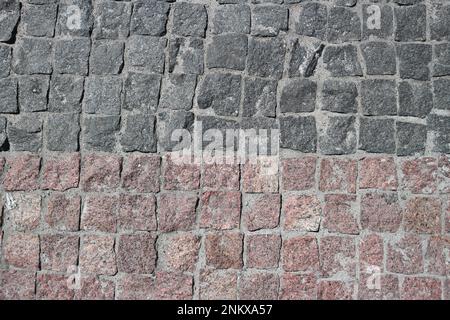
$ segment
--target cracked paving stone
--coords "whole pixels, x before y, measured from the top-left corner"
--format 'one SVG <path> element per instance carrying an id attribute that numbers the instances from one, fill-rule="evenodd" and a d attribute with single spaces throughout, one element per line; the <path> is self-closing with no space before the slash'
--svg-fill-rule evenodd
<path id="1" fill-rule="evenodd" d="M 38 152 L 42 147 L 42 128 L 43 124 L 41 120 L 31 115 L 22 115 L 12 121 L 14 122 L 8 122 L 7 130 L 8 140 L 12 150 L 15 151 L 23 151 Z"/>
<path id="2" fill-rule="evenodd" d="M 5 42 L 10 41 L 13 36 L 14 32 L 20 16 L 20 5 L 19 1 L 15 0 L 5 0 L 0 3 L 0 11 L 1 23 L 2 27 L 0 29 L 0 41 Z"/>

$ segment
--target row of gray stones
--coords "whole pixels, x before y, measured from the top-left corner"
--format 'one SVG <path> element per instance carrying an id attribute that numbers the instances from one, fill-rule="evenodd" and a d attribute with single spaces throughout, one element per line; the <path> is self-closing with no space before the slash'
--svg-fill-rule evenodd
<path id="1" fill-rule="evenodd" d="M 121 1 L 107 0 L 98 1 L 84 0 L 22 0 L 3 0 L 0 9 L 4 17 L 0 31 L 0 41 L 10 41 L 20 18 L 19 32 L 26 36 L 53 37 L 56 29 L 56 35 L 85 36 L 92 35 L 94 39 L 114 39 L 123 38 L 129 35 L 142 35 L 161 36 L 166 34 L 171 10 L 172 10 L 171 33 L 180 36 L 205 37 L 208 25 L 211 33 L 250 33 L 256 36 L 275 36 L 291 27 L 298 34 L 317 38 L 331 42 L 356 41 L 368 38 L 373 35 L 382 38 L 393 38 L 397 41 L 425 41 L 427 37 L 427 23 L 430 24 L 430 40 L 448 40 L 450 27 L 448 23 L 450 9 L 445 0 L 432 0 L 430 10 L 434 11 L 427 16 L 427 8 L 424 0 L 393 0 L 395 7 L 380 1 L 364 0 L 361 6 L 357 6 L 357 0 L 337 0 L 310 2 L 299 0 L 210 0 L 203 3 L 180 2 L 170 5 L 174 1 L 154 0 Z M 371 28 L 367 22 L 374 13 L 366 8 L 373 3 L 379 4 L 381 23 L 379 28 Z M 250 7 L 247 3 L 255 3 L 260 5 Z M 291 5 L 301 3 L 300 7 Z"/>

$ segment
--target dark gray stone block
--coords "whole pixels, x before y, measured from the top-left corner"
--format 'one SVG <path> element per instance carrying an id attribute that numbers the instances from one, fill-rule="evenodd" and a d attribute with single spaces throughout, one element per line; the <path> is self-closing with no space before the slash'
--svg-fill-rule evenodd
<path id="1" fill-rule="evenodd" d="M 361 45 L 361 49 L 363 57 L 365 62 L 367 74 L 370 75 L 392 75 L 396 74 L 397 70 L 396 64 L 397 66 L 395 46 L 392 44 L 384 42 L 370 42 Z"/>
<path id="2" fill-rule="evenodd" d="M 434 91 L 434 107 L 437 109 L 446 110 L 450 110 L 450 79 L 436 79 L 433 81 Z"/>
<path id="3" fill-rule="evenodd" d="M 379 119 L 367 117 L 362 117 L 360 120 L 359 145 L 359 149 L 372 153 L 386 153 L 391 154 L 395 153 L 396 149 L 395 130 L 395 124 L 393 119 Z"/>
<path id="4" fill-rule="evenodd" d="M 21 17 L 20 28 L 24 34 L 28 36 L 43 37 L 53 37 L 55 28 L 57 11 L 57 4 L 49 4 L 47 5 L 26 5 L 22 6 L 22 12 Z"/>
<path id="5" fill-rule="evenodd" d="M 93 34 L 94 39 L 114 39 L 125 38 L 128 36 L 130 27 L 131 8 L 131 4 L 126 2 L 104 1 L 95 3 L 95 10 L 96 13 Z"/>
<path id="6" fill-rule="evenodd" d="M 49 106 L 48 108 L 50 112 L 81 112 L 81 101 L 83 96 L 84 88 L 84 77 L 65 75 L 54 75 L 51 79 L 50 87 L 49 100 Z"/>
<path id="7" fill-rule="evenodd" d="M 275 38 L 270 38 L 262 39 L 252 38 L 249 42 L 249 48 L 247 64 L 248 74 L 252 76 L 265 77 L 269 77 L 277 79 L 281 79 L 283 72 L 284 57 L 286 49 L 284 40 Z"/>
<path id="8" fill-rule="evenodd" d="M 56 34 L 63 36 L 74 36 L 89 37 L 93 28 L 94 19 L 93 14 L 92 0 L 64 0 L 59 3 L 58 15 L 56 29 Z"/>
<path id="9" fill-rule="evenodd" d="M 326 80 L 323 85 L 322 94 L 322 109 L 325 110 L 338 113 L 356 113 L 358 104 L 357 100 L 358 94 L 358 90 L 356 84 L 352 82 L 336 80 Z"/>
<path id="10" fill-rule="evenodd" d="M 356 41 L 361 39 L 361 23 L 360 18 L 357 12 L 352 9 L 341 7 L 333 7 L 329 9 L 328 22 L 328 29 L 327 38 L 329 42 L 336 43 L 350 41 Z"/>
<path id="11" fill-rule="evenodd" d="M 423 154 L 425 151 L 426 142 L 427 138 L 427 129 L 426 125 L 414 123 L 402 122 L 397 122 L 396 127 L 398 141 L 397 152 L 397 156 L 410 156 L 418 154 Z"/>
<path id="12" fill-rule="evenodd" d="M 399 60 L 400 72 L 400 77 L 406 79 L 429 80 L 430 76 L 430 72 L 429 65 L 432 59 L 432 46 L 428 44 L 402 44 L 397 47 L 397 52 Z"/>
<path id="13" fill-rule="evenodd" d="M 183 74 L 170 74 L 169 76 L 164 78 L 161 94 L 160 104 L 160 108 L 165 108 L 177 110 L 189 110 L 192 108 L 193 100 L 194 95 L 197 81 L 195 75 Z"/>
<path id="14" fill-rule="evenodd" d="M 20 151 L 39 152 L 42 147 L 42 121 L 34 116 L 30 115 L 21 115 L 16 118 L 12 121 L 8 121 L 7 132 L 8 137 L 8 141 L 10 145 L 12 151 Z"/>
<path id="15" fill-rule="evenodd" d="M 307 153 L 311 153 L 316 152 L 317 144 L 317 131 L 315 118 L 312 116 L 300 117 L 289 116 L 280 118 L 280 147 L 283 148 L 291 149 Z"/>
<path id="16" fill-rule="evenodd" d="M 49 89 L 49 76 L 32 76 L 30 77 L 23 77 L 19 78 L 19 106 L 21 112 L 32 112 L 43 111 L 47 110 L 47 100 Z"/>
<path id="17" fill-rule="evenodd" d="M 250 7 L 246 5 L 223 5 L 216 8 L 212 21 L 212 27 L 211 31 L 216 34 L 223 33 L 241 33 L 246 34 L 250 33 L 251 18 L 251 14 Z"/>
<path id="18" fill-rule="evenodd" d="M 430 113 L 433 107 L 433 100 L 431 88 L 430 84 L 426 82 L 416 81 L 402 81 L 399 85 L 399 116 L 410 116 L 424 118 Z"/>
<path id="19" fill-rule="evenodd" d="M 238 70 L 244 70 L 246 61 L 247 51 L 247 36 L 235 34 L 225 34 L 212 37 L 212 42 L 209 44 L 207 49 L 206 64 L 208 68 L 224 68 Z"/>
<path id="20" fill-rule="evenodd" d="M 83 143 L 85 149 L 91 151 L 101 151 L 110 152 L 114 151 L 116 144 L 116 134 L 120 129 L 120 116 L 94 116 L 90 117 L 84 117 L 84 127 L 82 131 Z"/>
<path id="21" fill-rule="evenodd" d="M 169 41 L 169 72 L 177 73 L 196 74 L 203 74 L 204 68 L 204 47 L 202 39 L 190 38 L 176 38 Z"/>
<path id="22" fill-rule="evenodd" d="M 296 20 L 294 21 L 295 25 L 295 30 L 298 34 L 306 36 L 314 37 L 325 41 L 327 35 L 328 13 L 327 7 L 325 4 L 313 3 L 306 3 L 301 5 L 300 11 Z"/>
<path id="23" fill-rule="evenodd" d="M 323 61 L 326 65 L 326 69 L 330 72 L 332 76 L 336 77 L 349 76 L 361 76 L 363 75 L 361 66 L 358 59 L 357 48 L 353 45 L 343 45 L 339 46 L 326 46 L 324 54 Z"/>
<path id="24" fill-rule="evenodd" d="M 79 150 L 80 118 L 79 114 L 71 113 L 54 113 L 49 115 L 47 121 L 46 136 L 47 144 L 47 149 L 53 151 L 58 151 L 73 152 Z"/>
<path id="25" fill-rule="evenodd" d="M 0 4 L 0 17 L 2 17 L 1 23 L 0 34 L 0 41 L 4 42 L 9 41 L 12 39 L 14 32 L 20 16 L 20 5 L 19 1 L 15 0 L 3 0 Z"/>
<path id="26" fill-rule="evenodd" d="M 330 116 L 325 118 L 324 122 L 319 129 L 319 148 L 322 153 L 328 155 L 335 155 L 350 154 L 355 152 L 357 147 L 357 134 L 355 124 L 355 116 Z"/>
<path id="27" fill-rule="evenodd" d="M 13 61 L 12 66 L 15 73 L 20 74 L 50 74 L 52 71 L 52 44 L 51 40 L 47 40 L 34 38 L 23 38 L 17 42 L 13 51 Z"/>
<path id="28" fill-rule="evenodd" d="M 90 61 L 90 73 L 98 75 L 119 74 L 122 70 L 124 58 L 124 44 L 121 42 L 116 42 L 105 40 L 100 40 L 93 43 L 91 56 Z"/>
<path id="29" fill-rule="evenodd" d="M 261 5 L 253 8 L 252 13 L 252 21 L 251 34 L 257 36 L 277 36 L 280 31 L 284 31 L 288 29 L 288 9 L 284 7 L 280 6 L 268 5 Z"/>
<path id="30" fill-rule="evenodd" d="M 162 36 L 166 34 L 166 26 L 168 18 L 169 8 L 171 7 L 167 3 L 159 1 L 141 1 L 134 2 L 133 12 L 131 18 L 131 34 L 147 35 L 156 36 Z"/>
<path id="31" fill-rule="evenodd" d="M 85 110 L 88 113 L 114 115 L 120 115 L 121 107 L 121 103 L 122 81 L 120 77 L 91 77 L 87 78 L 85 87 L 86 87 L 84 99 Z"/>
<path id="32" fill-rule="evenodd" d="M 361 101 L 363 114 L 376 116 L 387 115 L 397 115 L 397 97 L 398 93 L 396 80 L 374 79 L 369 80 L 363 80 L 361 88 Z"/>
<path id="33" fill-rule="evenodd" d="M 431 114 L 427 120 L 428 130 L 431 135 L 432 139 L 432 151 L 437 152 L 445 153 L 450 154 L 450 116 Z"/>
<path id="34" fill-rule="evenodd" d="M 277 93 L 277 81 L 258 78 L 246 78 L 244 82 L 244 90 L 243 117 L 258 116 L 275 117 L 276 113 L 277 99 L 276 101 Z"/>
<path id="35" fill-rule="evenodd" d="M 133 71 L 141 72 L 164 73 L 164 68 L 165 56 L 164 52 L 166 44 L 166 40 L 162 38 L 147 36 L 133 36 L 128 39 L 127 50 L 126 49 L 129 67 Z"/>
<path id="36" fill-rule="evenodd" d="M 173 27 L 172 32 L 177 35 L 182 36 L 204 37 L 207 24 L 207 12 L 205 6 L 201 4 L 185 3 L 181 2 L 173 5 Z"/>
<path id="37" fill-rule="evenodd" d="M 4 78 L 9 76 L 11 69 L 11 53 L 12 51 L 10 47 L 6 45 L 2 44 L 0 44 L 0 78 Z"/>
<path id="38" fill-rule="evenodd" d="M 194 114 L 190 112 L 180 111 L 166 111 L 158 114 L 157 125 L 158 139 L 158 143 L 161 151 L 175 151 L 179 150 L 179 144 L 181 141 L 174 139 L 179 137 L 176 130 L 182 130 L 186 129 L 190 132 L 192 132 L 194 124 Z"/>
<path id="39" fill-rule="evenodd" d="M 144 113 L 152 113 L 156 112 L 158 105 L 161 82 L 161 75 L 149 74 L 129 73 L 125 81 L 124 88 L 124 109 L 129 110 L 135 110 Z"/>
<path id="40" fill-rule="evenodd" d="M 18 113 L 19 111 L 17 101 L 17 86 L 18 86 L 16 78 L 7 78 L 5 79 L 0 79 L 0 113 Z"/>
<path id="41" fill-rule="evenodd" d="M 395 40 L 404 42 L 409 41 L 426 41 L 426 5 L 416 5 L 414 6 L 408 6 L 398 7 L 394 9 L 395 14 L 396 24 Z"/>
<path id="42" fill-rule="evenodd" d="M 315 109 L 316 100 L 317 84 L 309 80 L 291 79 L 286 81 L 282 88 L 280 100 L 280 111 L 283 113 L 294 112 L 292 113 L 309 112 L 313 112 Z"/>
<path id="43" fill-rule="evenodd" d="M 151 115 L 133 115 L 131 114 L 126 117 L 125 125 L 124 123 L 125 128 L 121 136 L 120 141 L 123 150 L 127 152 L 137 151 L 146 153 L 151 152 L 156 152 L 155 120 L 155 117 Z"/>
<path id="44" fill-rule="evenodd" d="M 62 74 L 71 74 L 84 75 L 84 76 L 88 74 L 88 66 L 90 50 L 90 39 L 79 38 L 81 39 L 60 40 L 55 43 L 55 51 L 54 72 Z"/>

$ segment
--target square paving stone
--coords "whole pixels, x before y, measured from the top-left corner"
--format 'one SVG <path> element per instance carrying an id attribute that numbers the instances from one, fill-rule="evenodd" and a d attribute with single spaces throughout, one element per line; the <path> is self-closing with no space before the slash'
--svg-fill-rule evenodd
<path id="1" fill-rule="evenodd" d="M 221 33 L 241 33 L 246 34 L 250 33 L 251 18 L 251 14 L 250 7 L 246 5 L 225 5 L 216 7 L 212 21 L 212 33 L 218 34 Z"/>
<path id="2" fill-rule="evenodd" d="M 359 62 L 358 56 L 357 49 L 354 45 L 342 45 L 340 46 L 326 46 L 324 54 L 323 61 L 326 65 L 326 69 L 330 72 L 333 77 L 352 76 L 363 76 L 362 68 Z"/>
<path id="3" fill-rule="evenodd" d="M 446 110 L 450 110 L 450 79 L 436 79 L 433 81 L 434 93 L 434 97 L 433 102 L 436 109 Z"/>
<path id="4" fill-rule="evenodd" d="M 361 103 L 364 116 L 365 115 L 397 115 L 397 85 L 395 80 L 373 79 L 368 80 L 363 80 L 361 88 Z"/>
<path id="5" fill-rule="evenodd" d="M 398 156 L 409 156 L 417 154 L 424 154 L 427 137 L 427 126 L 422 124 L 405 122 L 397 122 L 396 125 L 397 136 L 398 140 L 397 153 Z"/>
<path id="6" fill-rule="evenodd" d="M 271 117 L 275 117 L 276 113 L 277 99 L 277 81 L 258 78 L 246 78 L 244 82 L 244 91 L 243 114 L 244 117 L 257 116 L 257 115 Z"/>
<path id="7" fill-rule="evenodd" d="M 291 149 L 307 153 L 312 153 L 316 151 L 317 143 L 317 132 L 315 118 L 312 116 L 300 117 L 288 116 L 280 118 L 280 129 L 281 133 L 280 142 L 280 147 L 283 148 Z"/>
<path id="8" fill-rule="evenodd" d="M 228 116 L 239 116 L 239 108 L 241 92 L 241 76 L 229 74 L 208 74 L 204 79 L 200 85 L 200 90 L 197 98 L 197 102 L 200 109 L 212 108 L 217 115 Z"/>
<path id="9" fill-rule="evenodd" d="M 316 100 L 317 85 L 314 81 L 306 80 L 291 79 L 286 81 L 281 90 L 280 105 L 280 111 L 283 113 L 294 112 L 292 113 L 307 112 L 312 112 L 315 110 Z"/>
<path id="10" fill-rule="evenodd" d="M 392 38 L 394 29 L 393 27 L 394 13 L 392 6 L 385 4 L 380 4 L 375 3 L 371 4 L 362 4 L 363 22 L 363 39 L 367 40 L 367 39 L 371 38 L 388 39 Z M 377 19 L 379 16 L 379 20 Z"/>
<path id="11" fill-rule="evenodd" d="M 87 78 L 85 88 L 86 88 L 84 97 L 85 111 L 88 113 L 102 114 L 115 115 L 119 115 L 121 110 L 122 79 L 118 77 L 114 77 L 91 77 Z"/>
<path id="12" fill-rule="evenodd" d="M 43 111 L 47 110 L 47 99 L 49 88 L 49 76 L 33 76 L 31 77 L 23 77 L 19 78 L 19 105 L 21 112 L 32 112 Z"/>
<path id="13" fill-rule="evenodd" d="M 148 35 L 157 36 L 161 36 L 166 34 L 166 26 L 170 7 L 167 3 L 160 1 L 141 1 L 134 2 L 133 12 L 131 18 L 131 34 Z"/>
<path id="14" fill-rule="evenodd" d="M 96 14 L 93 33 L 93 37 L 96 39 L 116 39 L 128 37 L 129 32 L 131 12 L 131 4 L 126 2 L 102 1 L 96 3 L 94 11 Z"/>
<path id="15" fill-rule="evenodd" d="M 357 145 L 357 134 L 355 124 L 355 116 L 329 116 L 331 117 L 326 117 L 323 123 L 319 129 L 319 148 L 322 153 L 328 155 L 338 155 L 355 153 Z"/>
<path id="16" fill-rule="evenodd" d="M 55 53 L 54 72 L 62 74 L 67 74 L 88 75 L 88 66 L 90 50 L 90 40 L 81 38 L 80 39 L 62 40 L 55 42 Z"/>
<path id="17" fill-rule="evenodd" d="M 123 150 L 127 152 L 137 151 L 144 152 L 156 152 L 155 120 L 155 117 L 151 115 L 145 115 L 131 114 L 126 117 L 125 124 L 124 123 L 125 128 L 121 136 L 120 141 Z"/>
<path id="18" fill-rule="evenodd" d="M 206 64 L 208 68 L 224 68 L 238 70 L 245 70 L 245 65 L 247 53 L 247 36 L 243 35 L 226 34 L 224 35 L 218 35 L 213 37 L 212 40 L 207 49 Z"/>
<path id="19" fill-rule="evenodd" d="M 51 61 L 52 55 L 52 42 L 49 40 L 34 38 L 23 38 L 17 42 L 13 51 L 13 58 L 12 67 L 16 74 L 50 74 L 52 71 L 52 65 Z"/>
<path id="20" fill-rule="evenodd" d="M 288 9 L 284 7 L 279 6 L 267 5 L 263 5 L 259 6 L 255 6 L 252 11 L 252 19 L 251 34 L 257 36 L 277 36 L 280 31 L 284 31 L 288 29 Z"/>
<path id="21" fill-rule="evenodd" d="M 85 117 L 84 122 L 84 128 L 82 129 L 83 143 L 85 149 L 93 151 L 101 151 L 110 152 L 114 151 L 116 144 L 116 134 L 120 129 L 120 116 L 93 116 L 91 117 Z"/>
<path id="22" fill-rule="evenodd" d="M 0 44 L 0 78 L 4 78 L 9 76 L 11 67 L 11 54 L 12 50 L 9 46 L 2 44 Z"/>
<path id="23" fill-rule="evenodd" d="M 169 151 L 177 151 L 187 146 L 185 145 L 186 141 L 177 140 L 179 137 L 176 130 L 187 130 L 190 132 L 192 132 L 194 124 L 194 114 L 190 112 L 180 111 L 167 111 L 158 114 L 157 122 L 158 134 L 158 142 L 160 150 Z"/>
<path id="24" fill-rule="evenodd" d="M 28 115 L 22 115 L 15 118 L 12 122 L 8 122 L 7 132 L 8 138 L 9 143 L 12 151 L 22 151 L 37 152 L 41 150 L 42 146 L 42 121 L 34 116 Z"/>
<path id="25" fill-rule="evenodd" d="M 164 52 L 166 44 L 166 40 L 162 38 L 146 36 L 133 36 L 128 39 L 126 52 L 127 60 L 130 70 L 141 72 L 164 73 L 164 66 L 165 56 Z"/>
<path id="26" fill-rule="evenodd" d="M 391 44 L 384 42 L 369 42 L 361 45 L 361 49 L 363 57 L 365 62 L 367 74 L 370 75 L 392 75 L 396 74 L 397 67 L 395 46 Z"/>
<path id="27" fill-rule="evenodd" d="M 430 72 L 429 65 L 432 60 L 432 46 L 428 44 L 420 44 L 410 43 L 408 44 L 400 44 L 397 48 L 397 52 L 399 60 L 400 72 L 400 77 L 406 79 L 413 79 L 425 81 L 430 79 Z"/>
<path id="28" fill-rule="evenodd" d="M 265 77 L 271 77 L 279 80 L 282 77 L 283 71 L 284 58 L 286 49 L 285 43 L 283 40 L 276 38 L 259 39 L 255 38 L 251 38 L 249 42 L 248 61 L 247 59 L 248 74 L 252 76 Z"/>
<path id="29" fill-rule="evenodd" d="M 434 57 L 433 61 L 434 63 L 433 76 L 443 76 L 450 75 L 450 44 L 448 43 L 443 43 L 441 44 L 436 44 L 434 47 Z"/>
<path id="30" fill-rule="evenodd" d="M 359 145 L 359 149 L 372 153 L 387 153 L 391 154 L 395 153 L 396 148 L 395 135 L 395 124 L 393 119 L 376 119 L 368 117 L 362 117 L 360 120 Z"/>
<path id="31" fill-rule="evenodd" d="M 394 11 L 395 14 L 396 24 L 395 40 L 404 42 L 409 41 L 422 41 L 426 40 L 426 5 L 415 5 L 413 6 L 408 6 L 396 7 Z"/>
<path id="32" fill-rule="evenodd" d="M 0 2 L 0 17 L 2 17 L 1 24 L 3 25 L 0 29 L 0 41 L 5 42 L 10 41 L 12 37 L 20 16 L 20 5 L 19 1 L 15 0 L 9 0 Z"/>
<path id="33" fill-rule="evenodd" d="M 446 153 L 450 153 L 450 116 L 430 114 L 427 119 L 428 130 L 431 135 L 432 145 L 432 151 L 437 152 Z"/>
<path id="34" fill-rule="evenodd" d="M 71 113 L 53 113 L 49 115 L 47 120 L 46 137 L 47 149 L 53 151 L 65 151 L 69 152 L 78 151 L 79 147 L 79 142 L 78 142 L 80 131 L 79 114 Z"/>
<path id="35" fill-rule="evenodd" d="M 177 110 L 179 109 L 184 110 L 189 110 L 192 108 L 193 100 L 194 95 L 197 81 L 195 75 L 183 74 L 169 74 L 169 76 L 164 78 L 161 93 L 160 108 L 165 108 Z"/>
<path id="36" fill-rule="evenodd" d="M 51 112 L 81 112 L 81 101 L 83 96 L 84 88 L 84 79 L 83 77 L 67 75 L 54 75 L 51 79 L 50 86 L 49 101 L 49 105 L 48 110 Z"/>
<path id="37" fill-rule="evenodd" d="M 402 81 L 399 85 L 399 116 L 408 116 L 424 118 L 429 114 L 433 107 L 433 99 L 432 94 L 431 87 L 430 83 L 419 81 Z"/>
<path id="38" fill-rule="evenodd" d="M 192 38 L 176 38 L 169 41 L 169 72 L 177 73 L 198 74 L 203 74 L 204 68 L 204 47 L 202 39 Z"/>
<path id="39" fill-rule="evenodd" d="M 327 37 L 329 42 L 336 43 L 350 41 L 356 41 L 361 39 L 361 21 L 359 16 L 357 12 L 352 9 L 341 7 L 333 7 L 329 9 L 328 22 L 328 35 Z"/>
<path id="40" fill-rule="evenodd" d="M 161 76 L 156 74 L 151 74 L 129 73 L 125 80 L 124 89 L 124 109 L 129 110 L 135 110 L 144 113 L 154 113 L 158 106 L 161 82 Z"/>
<path id="41" fill-rule="evenodd" d="M 356 113 L 358 104 L 357 100 L 358 94 L 358 89 L 355 83 L 353 82 L 337 80 L 326 80 L 323 85 L 322 94 L 322 109 L 325 110 L 338 113 Z"/>
<path id="42" fill-rule="evenodd" d="M 182 2 L 174 4 L 172 8 L 173 12 L 173 27 L 172 32 L 177 35 L 183 36 L 204 37 L 208 19 L 207 12 L 205 6 L 201 4 L 185 3 Z"/>
<path id="43" fill-rule="evenodd" d="M 90 59 L 90 73 L 100 75 L 113 74 L 119 74 L 122 69 L 124 61 L 124 44 L 121 42 L 116 42 L 105 40 L 94 41 L 92 48 L 92 51 Z"/>
<path id="44" fill-rule="evenodd" d="M 50 4 L 48 5 L 26 5 L 22 6 L 21 25 L 20 27 L 23 31 L 25 35 L 39 37 L 53 37 L 55 27 L 57 11 L 57 4 Z"/>
<path id="45" fill-rule="evenodd" d="M 318 38 L 318 39 L 325 40 L 327 32 L 328 16 L 328 10 L 326 4 L 312 3 L 303 3 L 300 8 L 294 20 L 295 28 L 296 33 L 306 36 Z M 294 16 L 295 11 L 291 10 L 291 20 Z"/>
<path id="46" fill-rule="evenodd" d="M 450 24 L 448 23 L 450 20 L 450 5 L 445 3 L 441 3 L 435 2 L 430 10 L 432 11 L 430 24 L 431 38 L 432 40 L 445 41 L 450 41 Z"/>

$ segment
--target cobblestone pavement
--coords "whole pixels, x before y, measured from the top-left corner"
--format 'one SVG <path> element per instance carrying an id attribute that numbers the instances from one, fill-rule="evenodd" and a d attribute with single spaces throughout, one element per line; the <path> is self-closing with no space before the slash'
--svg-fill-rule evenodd
<path id="1" fill-rule="evenodd" d="M 331 0 L 327 1 L 271 0 L 114 1 L 110 0 L 0 0 L 0 299 L 450 299 L 450 0 Z M 179 139 L 201 137 L 196 149 L 207 150 L 209 141 L 234 152 L 240 133 L 251 131 L 268 144 L 270 166 L 259 153 L 256 161 L 236 161 L 232 163 L 178 162 L 173 151 L 180 149 Z M 230 132 L 238 132 L 238 137 L 227 138 Z"/>

